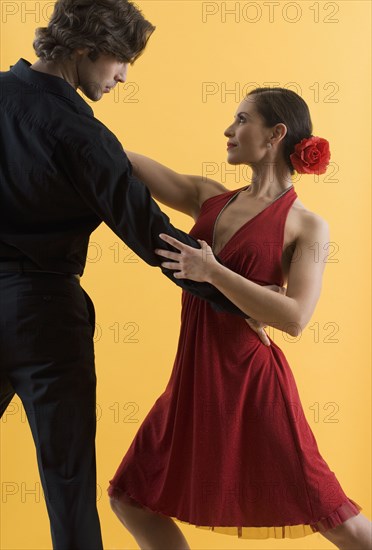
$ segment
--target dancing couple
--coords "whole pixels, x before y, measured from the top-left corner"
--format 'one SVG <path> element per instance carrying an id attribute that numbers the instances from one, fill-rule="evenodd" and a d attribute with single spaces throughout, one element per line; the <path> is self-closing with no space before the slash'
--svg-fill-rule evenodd
<path id="1" fill-rule="evenodd" d="M 126 80 L 128 67 L 142 54 L 154 29 L 135 5 L 125 0 L 58 0 L 47 27 L 38 28 L 33 45 L 38 59 L 33 64 L 22 58 L 0 75 L 1 138 L 0 267 L 0 416 L 16 393 L 23 403 L 33 435 L 55 550 L 102 550 L 103 546 L 96 505 L 95 414 L 96 382 L 93 341 L 95 315 L 93 302 L 81 286 L 90 234 L 103 222 L 146 263 L 160 268 L 165 276 L 182 289 L 181 325 L 177 353 L 167 386 L 147 415 L 110 482 L 108 492 L 112 509 L 143 550 L 178 550 L 190 548 L 176 521 L 239 537 L 264 538 L 302 537 L 318 531 L 340 549 L 370 550 L 371 522 L 360 513 L 361 506 L 348 497 L 320 453 L 305 417 L 291 369 L 282 350 L 264 332 L 268 325 L 294 336 L 300 334 L 310 320 L 319 299 L 329 237 L 328 223 L 301 204 L 291 179 L 294 172 L 324 174 L 330 158 L 328 141 L 313 135 L 309 109 L 301 96 L 282 88 L 257 88 L 244 97 L 226 130 L 228 163 L 252 167 L 252 183 L 231 191 L 216 181 L 180 174 L 138 153 L 125 152 L 115 135 L 99 120 L 77 90 L 97 102 L 117 84 Z M 153 199 L 191 216 L 195 223 L 189 234 L 175 228 Z M 313 243 L 322 251 L 318 262 L 314 262 Z"/>

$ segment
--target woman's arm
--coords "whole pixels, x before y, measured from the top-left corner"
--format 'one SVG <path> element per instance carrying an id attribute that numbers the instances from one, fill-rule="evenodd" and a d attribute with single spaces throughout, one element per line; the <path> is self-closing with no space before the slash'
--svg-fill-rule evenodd
<path id="1" fill-rule="evenodd" d="M 166 205 L 179 210 L 190 215 L 196 220 L 202 203 L 208 198 L 228 190 L 215 181 L 195 176 L 182 175 L 155 161 L 145 156 L 129 151 L 125 151 L 133 167 L 133 173 L 146 184 L 154 198 Z M 245 319 L 251 329 L 258 334 L 262 342 L 266 345 L 270 345 L 270 342 L 264 330 L 267 325 L 252 318 Z M 267 285 L 266 287 L 277 292 L 281 292 L 281 288 L 274 285 Z"/>
<path id="2" fill-rule="evenodd" d="M 155 253 L 175 261 L 162 263 L 164 267 L 180 271 L 173 274 L 175 278 L 187 278 L 197 281 L 207 281 L 220 290 L 227 298 L 248 315 L 257 321 L 261 321 L 293 336 L 298 336 L 308 323 L 314 311 L 320 295 L 323 274 L 328 256 L 329 234 L 329 228 L 327 222 L 317 215 L 312 213 L 305 213 L 302 222 L 289 271 L 286 295 L 282 295 L 272 291 L 241 276 L 218 263 L 215 259 L 211 248 L 203 241 L 198 242 L 203 246 L 199 251 L 184 245 L 165 235 L 160 235 L 164 240 L 179 250 L 180 254 L 157 249 Z"/>
<path id="3" fill-rule="evenodd" d="M 129 151 L 125 151 L 133 167 L 134 175 L 140 179 L 148 188 L 155 199 L 165 205 L 189 215 L 196 219 L 199 213 L 201 205 L 206 199 L 212 196 L 220 194 L 228 190 L 223 185 L 215 181 L 200 176 L 186 175 L 180 174 L 161 164 L 145 156 Z"/>
<path id="4" fill-rule="evenodd" d="M 266 333 L 264 329 L 267 327 L 267 323 L 261 321 L 257 321 L 249 316 L 245 320 L 252 330 L 257 333 L 260 339 L 265 345 L 270 346 L 270 340 Z M 265 288 L 269 288 L 274 291 L 282 294 L 286 294 L 286 287 L 280 287 L 277 285 L 264 285 Z"/>

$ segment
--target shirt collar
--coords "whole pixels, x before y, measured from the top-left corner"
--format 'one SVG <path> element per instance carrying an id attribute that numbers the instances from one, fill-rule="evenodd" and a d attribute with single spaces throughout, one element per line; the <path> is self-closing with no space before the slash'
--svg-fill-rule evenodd
<path id="1" fill-rule="evenodd" d="M 31 63 L 21 57 L 15 65 L 10 66 L 10 71 L 14 73 L 18 78 L 30 85 L 51 93 L 65 97 L 75 105 L 79 109 L 92 116 L 94 116 L 93 110 L 71 85 L 62 78 L 57 76 L 44 73 L 31 69 Z"/>

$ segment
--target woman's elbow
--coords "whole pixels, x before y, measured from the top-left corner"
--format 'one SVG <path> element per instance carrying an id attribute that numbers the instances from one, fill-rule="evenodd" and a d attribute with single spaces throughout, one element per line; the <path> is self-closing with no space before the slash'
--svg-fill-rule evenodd
<path id="1" fill-rule="evenodd" d="M 296 338 L 300 336 L 305 328 L 309 320 L 307 315 L 300 308 L 296 307 L 294 311 L 292 310 L 290 319 L 287 319 L 285 330 L 289 335 Z"/>
<path id="2" fill-rule="evenodd" d="M 302 333 L 311 319 L 311 314 L 303 312 L 304 313 L 299 312 L 299 314 L 295 316 L 294 321 L 293 319 L 286 324 L 286 332 L 292 336 L 298 338 Z"/>
<path id="3" fill-rule="evenodd" d="M 295 321 L 288 321 L 285 325 L 284 329 L 286 333 L 293 337 L 297 338 L 297 337 L 301 335 L 303 329 L 300 323 L 299 323 Z"/>

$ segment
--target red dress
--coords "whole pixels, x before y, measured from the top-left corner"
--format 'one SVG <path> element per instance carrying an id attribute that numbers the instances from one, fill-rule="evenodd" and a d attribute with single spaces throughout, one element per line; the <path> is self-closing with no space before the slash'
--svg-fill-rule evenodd
<path id="1" fill-rule="evenodd" d="M 176 357 L 168 384 L 144 420 L 110 484 L 108 491 L 110 496 L 126 493 L 147 508 L 187 523 L 218 532 L 245 538 L 294 538 L 335 527 L 363 509 L 344 493 L 336 477 L 320 454 L 313 434 L 305 417 L 293 374 L 283 352 L 272 339 L 269 346 L 265 346 L 243 318 L 227 313 L 215 312 L 208 302 L 183 291 L 180 335 Z M 281 263 L 285 221 L 289 210 L 297 195 L 293 187 L 242 226 L 225 245 L 219 255 L 225 266 L 260 285 L 284 285 Z M 203 203 L 199 217 L 190 234 L 211 244 L 215 221 L 222 208 L 240 190 L 234 190 L 210 198 Z"/>

